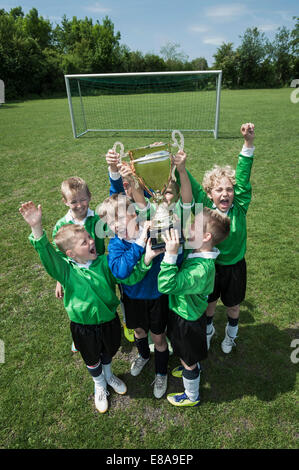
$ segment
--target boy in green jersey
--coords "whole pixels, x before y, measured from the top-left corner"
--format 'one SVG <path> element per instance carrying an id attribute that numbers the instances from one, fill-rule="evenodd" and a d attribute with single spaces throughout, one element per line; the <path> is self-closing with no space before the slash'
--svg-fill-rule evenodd
<path id="1" fill-rule="evenodd" d="M 36 207 L 32 201 L 23 204 L 19 210 L 26 222 L 30 225 L 32 232 L 29 238 L 31 243 L 38 253 L 44 267 L 50 276 L 62 284 L 64 291 L 64 305 L 71 322 L 71 329 L 73 340 L 83 359 L 93 379 L 95 387 L 95 406 L 103 414 L 108 408 L 107 394 L 107 383 L 119 394 L 126 394 L 126 384 L 112 373 L 111 362 L 120 345 L 121 331 L 119 318 L 116 312 L 119 300 L 115 292 L 115 287 L 118 281 L 112 274 L 108 266 L 106 255 L 98 256 L 94 240 L 84 228 L 77 224 L 65 224 L 57 231 L 55 239 L 58 249 L 64 253 L 66 257 L 62 257 L 48 240 L 42 226 L 42 215 L 41 206 Z M 148 243 L 145 255 L 137 264 L 129 277 L 121 282 L 132 285 L 141 280 L 151 267 L 152 260 L 156 255 L 150 248 Z"/>
<path id="2" fill-rule="evenodd" d="M 100 218 L 94 211 L 89 208 L 89 203 L 91 199 L 91 194 L 87 184 L 81 177 L 70 177 L 61 183 L 61 191 L 63 203 L 69 208 L 68 212 L 61 218 L 57 222 L 53 230 L 52 237 L 55 238 L 55 236 L 60 227 L 66 224 L 77 224 L 82 225 L 95 241 L 97 253 L 100 255 L 105 253 L 104 238 L 96 236 L 96 230 L 97 224 L 101 224 Z M 63 298 L 63 289 L 59 282 L 57 282 L 55 294 L 57 298 Z"/>
<path id="3" fill-rule="evenodd" d="M 213 290 L 215 274 L 215 260 L 220 251 L 213 246 L 223 241 L 229 235 L 230 225 L 229 218 L 205 207 L 201 213 L 196 214 L 194 224 L 191 225 L 190 232 L 189 246 L 193 245 L 194 249 L 184 251 L 184 260 L 179 268 L 176 264 L 179 246 L 179 235 L 177 230 L 166 231 L 164 238 L 166 249 L 158 278 L 158 287 L 159 291 L 169 296 L 169 307 L 170 311 L 167 326 L 167 333 L 169 337 L 174 351 L 181 360 L 182 367 L 177 368 L 183 378 L 183 384 L 185 389 L 183 393 L 172 393 L 167 396 L 168 401 L 175 406 L 196 406 L 200 404 L 199 390 L 200 376 L 199 362 L 207 357 L 206 327 L 206 318 L 204 314 L 208 304 L 208 296 Z"/>
<path id="4" fill-rule="evenodd" d="M 208 349 L 215 331 L 213 320 L 217 302 L 220 297 L 227 310 L 227 324 L 225 330 L 225 337 L 221 344 L 222 350 L 226 354 L 230 352 L 235 344 L 235 339 L 237 335 L 240 309 L 240 303 L 245 299 L 246 285 L 246 265 L 245 258 L 247 233 L 246 224 L 246 217 L 251 198 L 251 190 L 250 177 L 253 161 L 254 145 L 254 124 L 246 123 L 241 126 L 241 132 L 244 138 L 244 145 L 239 155 L 236 170 L 229 166 L 222 167 L 215 165 L 213 169 L 205 173 L 202 186 L 189 174 L 194 199 L 196 203 L 202 203 L 206 206 L 228 216 L 232 222 L 229 237 L 216 247 L 221 251 L 216 261 L 216 273 L 214 290 L 209 297 L 206 314 L 207 318 L 207 337 Z"/>

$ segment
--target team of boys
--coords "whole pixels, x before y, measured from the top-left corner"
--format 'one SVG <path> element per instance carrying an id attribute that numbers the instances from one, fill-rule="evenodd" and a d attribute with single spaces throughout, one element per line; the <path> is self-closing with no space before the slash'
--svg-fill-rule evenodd
<path id="1" fill-rule="evenodd" d="M 220 343 L 224 354 L 231 351 L 237 335 L 240 305 L 245 296 L 246 284 L 246 215 L 251 198 L 250 176 L 253 159 L 254 125 L 248 122 L 240 127 L 244 142 L 235 171 L 231 166 L 215 166 L 205 173 L 202 185 L 186 170 L 186 153 L 181 150 L 174 157 L 178 182 L 170 182 L 163 199 L 169 208 L 179 213 L 183 207 L 191 209 L 195 202 L 203 204 L 203 211 L 196 215 L 188 233 L 189 249 L 182 249 L 177 229 L 167 230 L 164 235 L 165 249 L 153 250 L 148 235 L 151 222 L 147 220 L 150 202 L 141 188 L 136 188 L 130 167 L 119 163 L 119 155 L 110 149 L 106 156 L 110 181 L 110 194 L 94 213 L 89 207 L 91 196 L 87 184 L 80 178 L 72 177 L 63 182 L 61 188 L 64 203 L 69 207 L 68 213 L 56 223 L 53 233 L 54 242 L 50 243 L 42 227 L 42 209 L 31 201 L 22 204 L 19 211 L 32 230 L 29 238 L 48 274 L 56 280 L 56 297 L 62 298 L 69 317 L 74 351 L 79 351 L 94 381 L 96 409 L 103 414 L 108 408 L 108 384 L 117 394 L 126 394 L 126 384 L 112 372 L 111 363 L 121 344 L 121 326 L 117 308 L 120 302 L 115 285 L 119 286 L 121 303 L 124 308 L 126 328 L 134 330 L 134 340 L 138 353 L 129 370 L 133 376 L 138 376 L 150 358 L 149 331 L 154 345 L 154 362 L 155 366 L 154 397 L 161 398 L 166 393 L 169 343 L 181 364 L 172 371 L 172 375 L 182 378 L 184 392 L 167 394 L 168 401 L 175 406 L 196 406 L 200 404 L 200 362 L 205 359 L 215 330 L 213 321 L 217 300 L 221 299 L 227 310 L 227 321 L 224 340 Z M 108 228 L 113 235 L 109 242 L 107 256 L 103 234 Z M 198 240 L 198 219 L 202 220 L 200 243 L 192 245 L 192 241 Z M 178 193 L 181 197 L 176 203 Z"/>

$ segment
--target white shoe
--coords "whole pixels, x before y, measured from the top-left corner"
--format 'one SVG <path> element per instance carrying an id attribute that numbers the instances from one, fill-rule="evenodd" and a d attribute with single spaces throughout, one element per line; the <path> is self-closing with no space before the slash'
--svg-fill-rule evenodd
<path id="1" fill-rule="evenodd" d="M 107 380 L 108 385 L 110 385 L 117 394 L 124 395 L 127 391 L 127 387 L 125 383 L 123 381 L 113 374 L 112 375 L 108 382 Z"/>
<path id="2" fill-rule="evenodd" d="M 221 344 L 222 351 L 227 354 L 231 352 L 233 346 L 237 346 L 236 345 L 234 341 L 235 338 L 232 338 L 228 335 L 227 330 L 227 326 L 226 324 L 225 333 L 225 337 Z"/>
<path id="3" fill-rule="evenodd" d="M 209 351 L 211 340 L 212 338 L 215 333 L 215 329 L 213 325 L 212 324 L 212 329 L 211 333 L 207 334 L 206 333 L 207 344 L 207 348 Z"/>
<path id="4" fill-rule="evenodd" d="M 156 374 L 154 382 L 152 384 L 154 383 L 154 390 L 153 392 L 155 397 L 158 399 L 162 398 L 162 396 L 166 393 L 167 387 L 167 374 L 165 375 Z"/>
<path id="5" fill-rule="evenodd" d="M 108 404 L 107 395 L 109 395 L 109 392 L 103 387 L 95 387 L 95 406 L 97 410 L 101 413 L 105 413 L 106 412 L 108 408 Z"/>
<path id="6" fill-rule="evenodd" d="M 149 361 L 149 357 L 148 359 L 144 359 L 141 355 L 138 355 L 136 359 L 133 362 L 131 366 L 131 370 L 130 371 L 132 376 L 138 376 L 147 362 Z"/>

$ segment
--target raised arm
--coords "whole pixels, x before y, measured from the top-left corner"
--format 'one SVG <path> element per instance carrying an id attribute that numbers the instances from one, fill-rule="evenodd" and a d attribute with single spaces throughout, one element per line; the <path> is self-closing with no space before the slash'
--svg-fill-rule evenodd
<path id="1" fill-rule="evenodd" d="M 31 228 L 32 232 L 33 235 L 35 239 L 39 239 L 43 235 L 42 218 L 42 212 L 41 205 L 35 206 L 35 204 L 31 201 L 29 201 L 21 205 L 19 211 L 25 220 Z"/>
<path id="2" fill-rule="evenodd" d="M 64 286 L 66 278 L 69 272 L 69 265 L 56 251 L 47 238 L 42 226 L 42 213 L 41 204 L 36 207 L 32 200 L 21 205 L 19 211 L 25 220 L 31 228 L 32 232 L 29 238 L 31 243 L 38 253 L 42 263 L 48 274 Z"/>
<path id="3" fill-rule="evenodd" d="M 176 166 L 176 168 L 179 174 L 181 187 L 181 199 L 183 204 L 191 204 L 193 199 L 192 193 L 192 189 L 191 185 L 186 169 L 186 164 L 187 154 L 182 150 L 181 150 L 175 155 L 174 160 L 174 162 Z"/>

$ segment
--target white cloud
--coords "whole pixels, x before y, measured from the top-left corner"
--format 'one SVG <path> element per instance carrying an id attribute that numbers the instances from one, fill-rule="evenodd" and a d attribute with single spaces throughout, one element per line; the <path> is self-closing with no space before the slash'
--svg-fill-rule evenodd
<path id="1" fill-rule="evenodd" d="M 274 31 L 278 29 L 279 25 L 275 24 L 266 24 L 258 26 L 258 30 L 262 32 L 265 32 Z"/>
<path id="2" fill-rule="evenodd" d="M 248 13 L 248 8 L 242 4 L 241 4 L 235 3 L 237 4 L 233 4 L 221 5 L 207 8 L 205 11 L 206 16 L 217 19 L 234 19 L 238 17 L 242 16 Z"/>
<path id="3" fill-rule="evenodd" d="M 224 42 L 225 42 L 225 38 L 223 37 L 211 37 L 209 38 L 205 38 L 203 41 L 204 44 L 219 46 Z"/>
<path id="4" fill-rule="evenodd" d="M 198 25 L 194 25 L 189 27 L 189 31 L 196 33 L 204 33 L 210 30 L 209 29 L 207 26 Z"/>
<path id="5" fill-rule="evenodd" d="M 85 9 L 90 12 L 93 13 L 107 13 L 111 12 L 111 9 L 106 7 L 102 5 L 98 2 L 95 3 L 95 4 L 88 6 Z"/>

